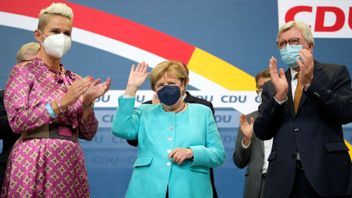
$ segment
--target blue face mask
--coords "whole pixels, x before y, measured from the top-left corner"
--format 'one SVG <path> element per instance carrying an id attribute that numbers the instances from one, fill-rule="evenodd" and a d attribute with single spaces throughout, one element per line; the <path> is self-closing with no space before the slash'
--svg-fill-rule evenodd
<path id="1" fill-rule="evenodd" d="M 165 86 L 157 92 L 158 97 L 161 103 L 165 104 L 166 105 L 171 106 L 176 103 L 179 99 L 181 95 L 180 90 L 181 89 L 177 86 L 173 86 L 167 85 Z"/>
<path id="2" fill-rule="evenodd" d="M 287 45 L 287 46 L 281 49 L 280 48 L 281 60 L 285 63 L 290 67 L 292 68 L 296 68 L 298 65 L 296 62 L 296 60 L 300 59 L 299 52 L 302 48 L 303 50 L 303 45 Z"/>

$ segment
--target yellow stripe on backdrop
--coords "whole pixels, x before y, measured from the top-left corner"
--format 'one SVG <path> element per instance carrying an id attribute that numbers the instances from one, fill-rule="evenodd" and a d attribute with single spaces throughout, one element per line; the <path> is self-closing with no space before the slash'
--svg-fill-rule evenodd
<path id="1" fill-rule="evenodd" d="M 196 47 L 188 63 L 188 68 L 192 71 L 218 84 L 222 86 L 230 91 L 255 91 L 255 80 L 252 76 L 238 68 L 232 65 L 209 53 Z"/>
<path id="2" fill-rule="evenodd" d="M 349 150 L 349 154 L 352 161 L 352 145 L 346 140 L 345 139 L 345 143 Z"/>

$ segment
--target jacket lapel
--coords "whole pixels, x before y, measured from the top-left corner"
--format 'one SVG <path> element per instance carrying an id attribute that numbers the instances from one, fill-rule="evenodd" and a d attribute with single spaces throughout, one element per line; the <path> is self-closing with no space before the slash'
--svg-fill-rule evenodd
<path id="1" fill-rule="evenodd" d="M 264 140 L 262 141 L 258 141 L 258 142 L 260 146 L 259 146 L 262 154 L 264 158 Z M 257 137 L 256 140 L 259 140 Z"/>
<path id="2" fill-rule="evenodd" d="M 264 160 L 264 141 L 261 140 L 254 135 L 256 134 L 253 134 L 254 138 L 252 139 L 254 144 L 259 144 L 255 146 L 257 146 L 258 148 L 258 145 L 260 149 L 260 153 L 262 154 Z M 259 113 L 257 112 L 259 111 L 256 111 L 252 113 L 247 116 L 248 121 L 250 121 L 250 119 L 248 118 L 252 117 L 257 118 Z M 258 153 L 259 151 L 259 150 L 257 151 Z"/>
<path id="3" fill-rule="evenodd" d="M 285 73 L 286 78 L 288 82 L 288 101 L 287 106 L 288 104 L 290 111 L 291 109 L 291 114 L 293 118 L 295 115 L 293 101 L 292 91 L 291 82 L 291 73 L 289 68 Z"/>

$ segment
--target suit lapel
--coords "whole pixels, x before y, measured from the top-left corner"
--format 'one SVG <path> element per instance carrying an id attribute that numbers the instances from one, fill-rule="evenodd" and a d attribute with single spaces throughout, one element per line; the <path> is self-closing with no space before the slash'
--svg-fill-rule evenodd
<path id="1" fill-rule="evenodd" d="M 287 106 L 288 104 L 290 111 L 291 109 L 291 114 L 293 118 L 295 116 L 293 99 L 292 93 L 291 80 L 291 73 L 289 68 L 285 73 L 286 78 L 288 82 L 288 101 Z"/>
<path id="2" fill-rule="evenodd" d="M 253 137 L 254 143 L 254 144 L 258 143 L 259 145 L 260 150 L 263 157 L 264 159 L 264 141 L 259 140 L 253 133 L 254 139 Z M 259 111 L 256 111 L 254 112 L 248 116 L 248 118 L 251 117 L 257 118 L 259 113 L 257 112 Z M 247 120 L 250 121 L 250 119 Z"/>
<path id="3" fill-rule="evenodd" d="M 258 141 L 261 152 L 264 158 L 264 140 L 262 141 Z M 258 138 L 255 139 L 258 140 Z"/>

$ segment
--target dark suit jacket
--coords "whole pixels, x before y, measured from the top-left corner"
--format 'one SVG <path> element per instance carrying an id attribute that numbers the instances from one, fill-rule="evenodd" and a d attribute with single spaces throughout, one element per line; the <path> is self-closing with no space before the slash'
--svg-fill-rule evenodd
<path id="1" fill-rule="evenodd" d="M 243 197 L 246 198 L 258 198 L 260 195 L 260 191 L 262 180 L 262 170 L 264 162 L 264 148 L 263 141 L 259 139 L 253 134 L 249 148 L 243 148 L 242 143 L 243 135 L 240 128 L 239 128 L 236 141 L 235 151 L 233 155 L 233 160 L 235 164 L 238 168 L 242 168 L 247 167 L 247 170 L 245 174 L 245 181 Z M 246 116 L 248 121 L 250 120 L 250 117 L 256 118 L 259 112 L 257 111 L 251 113 Z"/>
<path id="2" fill-rule="evenodd" d="M 193 103 L 202 104 L 208 107 L 212 110 L 212 111 L 214 115 L 214 111 L 215 113 L 212 103 L 207 101 L 203 99 L 198 98 L 193 96 L 188 92 L 186 92 L 186 96 L 184 100 L 184 101 L 188 103 Z M 218 197 L 217 194 L 215 186 L 214 178 L 213 169 L 210 169 L 211 185 L 212 183 L 213 193 L 213 197 L 216 198 Z M 137 146 L 138 144 L 138 140 L 127 140 L 128 144 L 132 146 Z M 143 103 L 144 104 L 152 104 L 152 102 L 151 100 Z"/>
<path id="3" fill-rule="evenodd" d="M 323 196 L 344 196 L 352 194 L 352 166 L 344 140 L 341 125 L 352 121 L 352 97 L 351 80 L 348 71 L 345 66 L 330 64 L 321 64 L 315 60 L 313 73 L 314 77 L 308 90 L 303 92 L 297 114 L 295 116 L 291 88 L 291 77 L 289 69 L 286 73 L 289 87 L 288 94 L 288 100 L 284 104 L 280 105 L 273 99 L 274 89 L 271 82 L 265 84 L 262 96 L 262 103 L 259 108 L 259 114 L 254 124 L 254 131 L 257 137 L 264 140 L 274 137 L 272 151 L 269 157 L 269 165 L 266 183 L 265 193 L 265 197 L 276 198 L 289 197 L 294 182 L 296 167 L 296 153 L 299 153 L 305 176 L 315 191 Z"/>
<path id="4" fill-rule="evenodd" d="M 7 117 L 3 102 L 4 90 L 0 90 L 0 137 L 3 141 L 3 147 L 2 151 L 0 155 L 0 186 L 2 186 L 2 183 L 6 168 L 8 157 L 14 144 L 19 137 L 19 134 L 17 134 L 13 133 L 10 127 Z"/>

